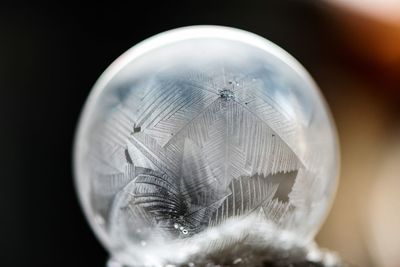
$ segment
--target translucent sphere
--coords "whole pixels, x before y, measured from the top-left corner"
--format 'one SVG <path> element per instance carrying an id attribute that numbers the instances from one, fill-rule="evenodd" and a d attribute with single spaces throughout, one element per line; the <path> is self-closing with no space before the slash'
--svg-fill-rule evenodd
<path id="1" fill-rule="evenodd" d="M 118 262 L 131 266 L 178 264 L 189 262 L 194 258 L 233 253 L 239 247 L 260 250 L 278 243 L 307 243 L 312 239 L 326 214 L 335 189 L 338 169 L 338 153 L 335 130 L 324 102 L 314 82 L 300 64 L 283 50 L 259 36 L 237 29 L 212 26 L 195 26 L 165 32 L 136 45 L 113 63 L 98 80 L 85 105 L 77 131 L 74 160 L 76 182 L 81 202 L 89 222 L 104 245 Z"/>

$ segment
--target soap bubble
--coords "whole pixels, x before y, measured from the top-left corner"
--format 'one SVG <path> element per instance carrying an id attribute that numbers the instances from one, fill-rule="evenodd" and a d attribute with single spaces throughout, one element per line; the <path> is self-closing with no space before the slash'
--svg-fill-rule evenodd
<path id="1" fill-rule="evenodd" d="M 335 190 L 338 167 L 338 153 L 335 130 L 322 97 L 311 78 L 298 62 L 284 51 L 265 39 L 247 32 L 230 28 L 211 26 L 196 26 L 169 31 L 151 38 L 135 46 L 114 62 L 98 80 L 85 105 L 78 128 L 74 155 L 76 183 L 82 205 L 88 220 L 103 244 L 115 260 L 129 266 L 144 265 L 158 266 L 172 264 L 194 263 L 196 258 L 223 254 L 234 263 L 241 255 L 234 255 L 240 247 L 258 251 L 276 245 L 287 247 L 294 244 L 300 245 L 311 241 L 325 216 Z"/>

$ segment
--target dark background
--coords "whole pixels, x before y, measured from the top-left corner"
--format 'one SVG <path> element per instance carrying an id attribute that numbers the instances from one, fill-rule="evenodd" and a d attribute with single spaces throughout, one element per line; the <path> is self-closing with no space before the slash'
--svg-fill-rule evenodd
<path id="1" fill-rule="evenodd" d="M 328 25 L 330 18 L 324 15 L 324 7 L 308 1 L 290 0 L 232 1 L 147 1 L 123 3 L 114 2 L 86 4 L 61 3 L 45 4 L 31 4 L 18 1 L 0 3 L 0 221 L 0 266 L 104 266 L 107 254 L 96 239 L 82 214 L 74 188 L 71 161 L 72 144 L 76 125 L 83 104 L 94 82 L 113 60 L 136 43 L 159 32 L 178 27 L 199 24 L 211 24 L 231 26 L 254 32 L 274 42 L 296 57 L 311 73 L 319 83 L 323 85 L 336 80 L 336 74 L 347 82 L 348 76 L 367 77 L 369 69 L 354 67 L 330 30 Z M 320 86 L 333 108 L 335 119 L 339 120 L 347 115 L 340 110 L 346 89 L 340 86 Z M 367 80 L 373 84 L 380 84 L 373 80 Z"/>

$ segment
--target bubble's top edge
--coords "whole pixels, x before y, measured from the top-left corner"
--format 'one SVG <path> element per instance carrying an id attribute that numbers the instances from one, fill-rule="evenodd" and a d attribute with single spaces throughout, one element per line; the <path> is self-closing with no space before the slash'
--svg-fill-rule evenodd
<path id="1" fill-rule="evenodd" d="M 282 48 L 262 36 L 240 29 L 224 26 L 202 25 L 196 25 L 177 28 L 160 33 L 150 37 L 136 44 L 121 55 L 106 69 L 94 85 L 92 94 L 96 94 L 99 89 L 97 88 L 104 88 L 107 83 L 122 69 L 130 62 L 144 54 L 160 47 L 187 40 L 193 39 L 212 38 L 231 41 L 237 41 L 260 49 L 268 52 L 292 68 L 302 78 L 316 86 L 316 85 L 312 78 L 304 67 L 291 55 Z"/>

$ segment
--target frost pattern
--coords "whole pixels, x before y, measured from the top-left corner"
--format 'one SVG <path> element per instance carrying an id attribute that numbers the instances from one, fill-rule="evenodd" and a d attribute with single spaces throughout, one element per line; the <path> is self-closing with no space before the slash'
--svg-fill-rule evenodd
<path id="1" fill-rule="evenodd" d="M 296 181 L 299 172 L 304 173 L 304 166 L 294 151 L 288 146 L 287 139 L 295 133 L 295 124 L 289 124 L 288 115 L 277 109 L 273 99 L 265 93 L 263 81 L 241 77 L 225 77 L 224 81 L 198 74 L 181 74 L 173 79 L 165 78 L 161 75 L 143 85 L 141 96 L 127 94 L 110 116 L 99 132 L 94 134 L 93 143 L 98 151 L 91 154 L 94 166 L 103 166 L 92 172 L 92 204 L 105 221 L 110 233 L 123 243 L 132 240 L 163 240 L 186 239 L 209 228 L 220 225 L 232 218 L 242 218 L 255 215 L 284 229 L 294 227 L 299 216 L 296 212 L 296 207 L 306 200 L 297 193 L 299 186 L 307 186 Z"/>

